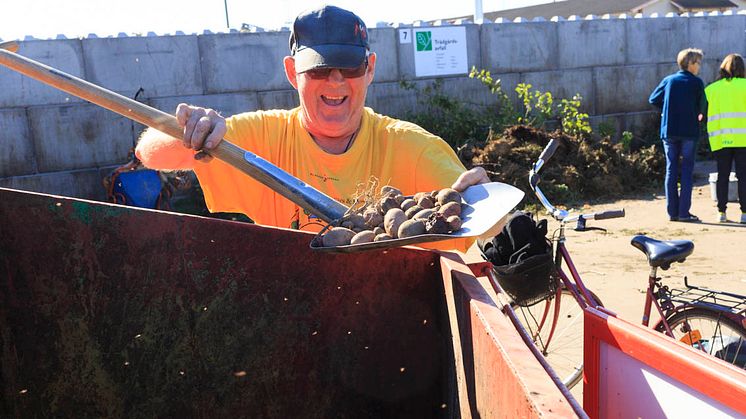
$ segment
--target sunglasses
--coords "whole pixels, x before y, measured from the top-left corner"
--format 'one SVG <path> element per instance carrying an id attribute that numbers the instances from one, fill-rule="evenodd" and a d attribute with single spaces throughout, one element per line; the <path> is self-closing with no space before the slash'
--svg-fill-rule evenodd
<path id="1" fill-rule="evenodd" d="M 349 79 L 354 78 L 358 78 L 366 74 L 367 70 L 368 62 L 366 57 L 365 63 L 364 61 L 359 67 L 349 69 L 347 68 L 319 68 L 308 70 L 302 73 L 308 75 L 309 78 L 316 80 L 322 80 L 327 79 L 333 70 L 338 70 L 344 78 Z"/>

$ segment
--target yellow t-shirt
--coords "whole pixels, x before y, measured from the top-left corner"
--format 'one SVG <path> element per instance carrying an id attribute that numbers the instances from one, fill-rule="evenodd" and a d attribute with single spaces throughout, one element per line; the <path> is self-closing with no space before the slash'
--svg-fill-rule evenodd
<path id="1" fill-rule="evenodd" d="M 360 129 L 349 149 L 341 155 L 326 154 L 313 140 L 300 123 L 300 107 L 292 110 L 275 110 L 244 113 L 228 118 L 226 139 L 240 147 L 254 153 L 343 204 L 350 205 L 359 184 L 375 176 L 381 186 L 387 184 L 398 188 L 406 195 L 449 187 L 465 169 L 452 149 L 446 142 L 414 124 L 377 114 L 369 108 L 365 108 Z M 224 162 L 214 159 L 208 163 L 195 162 L 195 170 L 203 190 L 208 209 L 213 212 L 234 212 L 246 214 L 258 224 L 317 232 L 324 226 L 323 222 L 269 188 Z"/>
<path id="2" fill-rule="evenodd" d="M 306 183 L 346 205 L 350 204 L 359 184 L 375 176 L 381 185 L 391 185 L 398 188 L 406 195 L 450 186 L 465 169 L 449 145 L 438 137 L 413 124 L 374 113 L 371 109 L 365 108 L 360 129 L 349 150 L 343 154 L 335 155 L 324 152 L 300 124 L 300 107 L 292 110 L 279 110 L 250 112 L 227 118 L 228 129 L 225 138 L 243 149 L 248 150 L 265 159 Z M 224 162 L 213 160 L 209 163 L 195 162 L 195 170 L 205 195 L 206 206 L 213 212 L 237 212 L 246 214 L 259 224 L 317 232 L 323 227 L 323 223 L 277 193 Z"/>

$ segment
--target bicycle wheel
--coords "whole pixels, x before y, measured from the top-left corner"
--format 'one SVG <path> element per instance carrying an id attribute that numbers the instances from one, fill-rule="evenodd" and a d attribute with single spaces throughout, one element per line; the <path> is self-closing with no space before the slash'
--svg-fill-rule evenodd
<path id="1" fill-rule="evenodd" d="M 741 368 L 746 368 L 746 330 L 742 325 L 719 312 L 705 308 L 697 307 L 675 313 L 669 317 L 667 321 L 676 339 Z M 661 332 L 665 332 L 665 328 L 661 322 L 656 329 Z"/>
<path id="2" fill-rule="evenodd" d="M 521 322 L 531 336 L 534 342 L 565 385 L 570 389 L 582 379 L 583 365 L 583 310 L 570 290 L 562 285 L 559 294 L 559 298 L 555 295 L 529 307 L 514 306 L 513 308 Z M 601 300 L 591 291 L 594 299 L 602 306 Z M 555 317 L 555 310 L 559 311 Z M 555 329 L 552 334 L 552 325 Z"/>

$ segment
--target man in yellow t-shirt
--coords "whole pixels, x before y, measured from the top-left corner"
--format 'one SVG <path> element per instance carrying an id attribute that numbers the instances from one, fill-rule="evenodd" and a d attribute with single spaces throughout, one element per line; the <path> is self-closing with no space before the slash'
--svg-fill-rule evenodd
<path id="1" fill-rule="evenodd" d="M 240 147 L 255 152 L 308 184 L 347 205 L 351 204 L 359 183 L 367 181 L 374 174 L 382 184 L 390 184 L 409 194 L 450 186 L 464 170 L 450 147 L 444 142 L 415 125 L 379 115 L 367 107 L 363 112 L 361 124 L 349 149 L 341 154 L 328 153 L 318 146 L 299 121 L 300 109 L 245 113 L 227 120 L 228 131 L 226 137 Z M 291 201 L 276 196 L 275 192 L 267 188 L 225 163 L 215 160 L 208 164 L 196 164 L 195 168 L 212 211 L 237 212 L 248 214 L 259 224 L 318 231 L 323 226 L 311 215 L 306 213 Z"/>
<path id="2" fill-rule="evenodd" d="M 316 231 L 321 228 L 315 218 L 272 190 L 223 162 L 211 159 L 198 151 L 212 149 L 224 138 L 256 154 L 340 202 L 349 204 L 359 184 L 367 182 L 373 175 L 382 184 L 389 184 L 408 194 L 448 187 L 463 190 L 472 185 L 489 182 L 486 172 L 480 167 L 466 171 L 449 145 L 416 125 L 377 114 L 364 106 L 367 89 L 374 77 L 377 55 L 369 51 L 367 28 L 361 19 L 351 12 L 330 5 L 300 14 L 295 20 L 290 38 L 291 55 L 283 59 L 287 79 L 299 93 L 300 105 L 297 109 L 248 112 L 225 119 L 213 110 L 182 104 L 177 107 L 176 116 L 184 131 L 183 139 L 174 139 L 150 128 L 144 133 L 136 149 L 138 157 L 148 167 L 158 169 L 194 169 L 203 189 L 208 208 L 214 212 L 242 212 L 259 224 Z"/>

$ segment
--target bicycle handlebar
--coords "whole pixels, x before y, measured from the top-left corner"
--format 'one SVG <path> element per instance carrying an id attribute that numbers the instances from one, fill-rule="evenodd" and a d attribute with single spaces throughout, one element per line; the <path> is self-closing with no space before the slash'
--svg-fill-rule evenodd
<path id="1" fill-rule="evenodd" d="M 563 223 L 578 222 L 579 227 L 582 223 L 584 229 L 584 220 L 588 220 L 592 219 L 599 220 L 624 217 L 625 213 L 624 209 L 616 209 L 586 214 L 583 213 L 570 215 L 568 211 L 556 208 L 543 193 L 538 185 L 540 181 L 539 173 L 543 167 L 554 154 L 561 143 L 555 139 L 551 139 L 538 158 L 529 172 L 529 184 L 534 193 L 550 215 L 557 220 Z"/>
<path id="2" fill-rule="evenodd" d="M 551 139 L 545 148 L 542 152 L 539 157 L 539 160 L 541 160 L 545 162 L 549 160 L 554 154 L 559 145 L 559 141 L 555 140 L 556 139 Z"/>
<path id="3" fill-rule="evenodd" d="M 615 210 L 610 210 L 592 213 L 581 213 L 577 214 L 569 215 L 569 213 L 564 217 L 560 219 L 556 217 L 560 222 L 567 223 L 574 222 L 584 220 L 601 220 L 615 218 L 620 218 L 625 216 L 625 212 L 624 209 L 613 209 Z"/>
<path id="4" fill-rule="evenodd" d="M 595 213 L 595 219 L 598 220 L 608 219 L 615 218 L 621 218 L 625 216 L 625 211 L 622 207 L 622 209 L 617 209 L 604 211 L 597 213 Z"/>
<path id="5" fill-rule="evenodd" d="M 535 192 L 539 181 L 540 180 L 538 174 L 543 166 L 554 154 L 559 145 L 559 141 L 551 138 L 549 142 L 540 155 L 538 159 L 531 170 L 529 174 L 529 182 L 531 187 Z"/>

